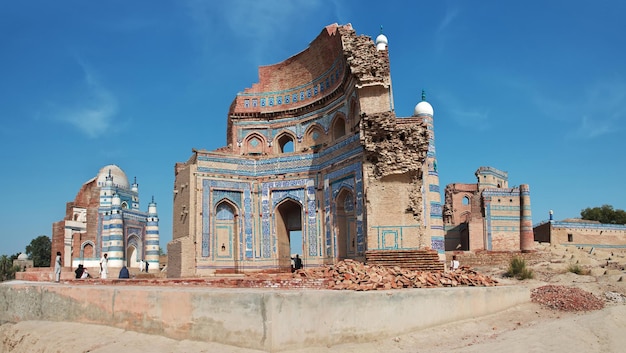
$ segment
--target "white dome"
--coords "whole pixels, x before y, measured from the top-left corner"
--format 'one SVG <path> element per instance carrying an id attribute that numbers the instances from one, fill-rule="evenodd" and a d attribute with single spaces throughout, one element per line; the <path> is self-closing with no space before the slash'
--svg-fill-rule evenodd
<path id="1" fill-rule="evenodd" d="M 381 34 L 377 36 L 376 41 L 377 46 L 380 43 L 388 44 L 388 40 L 386 36 L 385 35 L 381 33 Z"/>
<path id="2" fill-rule="evenodd" d="M 28 260 L 28 255 L 24 253 L 20 253 L 22 254 L 18 255 L 17 260 Z"/>
<path id="3" fill-rule="evenodd" d="M 378 35 L 375 42 L 377 50 L 385 50 L 388 44 L 388 40 L 386 36 L 385 35 L 381 33 L 382 34 Z"/>
<path id="4" fill-rule="evenodd" d="M 424 115 L 428 115 L 432 116 L 434 115 L 434 111 L 431 105 L 426 101 L 421 101 L 415 106 L 414 111 L 414 116 Z"/>
<path id="5" fill-rule="evenodd" d="M 99 171 L 97 178 L 97 186 L 105 186 L 106 177 L 110 174 L 113 178 L 113 184 L 123 188 L 129 189 L 130 187 L 126 174 L 117 166 L 112 164 L 104 167 Z"/>

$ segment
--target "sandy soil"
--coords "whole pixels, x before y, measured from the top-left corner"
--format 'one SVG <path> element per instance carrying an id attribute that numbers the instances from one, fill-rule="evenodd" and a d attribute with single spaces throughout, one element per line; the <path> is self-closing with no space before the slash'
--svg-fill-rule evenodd
<path id="1" fill-rule="evenodd" d="M 527 303 L 496 314 L 439 326 L 408 334 L 360 344 L 351 344 L 295 350 L 290 353 L 308 353 L 317 352 L 346 353 L 351 352 L 368 353 L 387 352 L 392 353 L 471 352 L 620 352 L 626 347 L 626 281 L 622 281 L 626 264 L 626 254 L 592 249 L 573 249 L 556 246 L 541 248 L 552 253 L 551 261 L 531 266 L 536 276 L 533 280 L 519 281 L 501 277 L 505 269 L 495 268 L 482 268 L 480 272 L 491 275 L 504 284 L 516 283 L 534 288 L 547 284 L 574 286 L 588 291 L 601 298 L 607 298 L 607 292 L 612 300 L 607 300 L 605 309 L 588 312 L 568 312 L 552 310 L 535 303 Z M 62 352 L 66 353 L 81 352 L 107 353 L 129 352 L 201 352 L 250 353 L 259 351 L 206 342 L 180 341 L 103 326 L 83 324 L 35 321 L 27 321 L 14 324 L 0 325 L 0 352 L 20 353 L 25 352 Z M 568 266 L 576 264 L 590 273 L 586 275 L 577 275 L 567 271 Z"/>

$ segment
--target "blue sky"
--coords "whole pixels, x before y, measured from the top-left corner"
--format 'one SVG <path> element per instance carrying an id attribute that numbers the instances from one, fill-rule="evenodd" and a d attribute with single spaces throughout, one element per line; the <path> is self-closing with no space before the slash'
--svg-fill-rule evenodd
<path id="1" fill-rule="evenodd" d="M 189 159 L 192 148 L 212 150 L 225 145 L 226 113 L 236 94 L 258 81 L 257 66 L 277 63 L 305 49 L 328 23 L 352 24 L 357 33 L 376 38 L 382 25 L 388 38 L 396 115 L 410 116 L 424 88 L 435 111 L 436 145 L 441 184 L 475 182 L 474 173 L 479 166 L 490 166 L 509 172 L 509 185 L 530 184 L 533 224 L 546 219 L 551 208 L 557 219 L 577 217 L 583 208 L 607 204 L 626 210 L 626 194 L 621 186 L 626 174 L 624 132 L 626 116 L 626 2 L 616 0 L 596 1 L 363 1 L 287 0 L 211 1 L 190 0 L 152 1 L 20 1 L 0 2 L 0 183 L 4 186 L 0 206 L 0 254 L 17 254 L 38 235 L 51 235 L 52 223 L 63 219 L 66 202 L 73 200 L 83 183 L 96 175 L 101 166 L 116 164 L 139 183 L 142 211 L 154 195 L 159 210 L 162 248 L 171 240 L 174 164 Z"/>

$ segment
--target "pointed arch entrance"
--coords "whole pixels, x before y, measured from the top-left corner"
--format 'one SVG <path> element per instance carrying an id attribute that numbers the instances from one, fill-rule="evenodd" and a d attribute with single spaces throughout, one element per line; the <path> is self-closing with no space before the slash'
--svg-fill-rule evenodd
<path id="1" fill-rule="evenodd" d="M 355 204 L 355 200 L 353 192 L 347 188 L 343 188 L 338 194 L 335 200 L 336 214 L 335 220 L 336 238 L 336 259 L 341 260 L 354 257 L 356 254 L 356 227 Z"/>
<path id="2" fill-rule="evenodd" d="M 278 267 L 281 272 L 291 272 L 291 256 L 293 251 L 302 257 L 302 207 L 300 203 L 288 198 L 279 204 L 276 208 L 276 218 L 275 222 L 276 226 L 277 247 Z M 296 244 L 299 244 L 299 250 L 298 246 L 292 247 Z"/>
<path id="3" fill-rule="evenodd" d="M 239 253 L 240 248 L 238 239 L 239 229 L 237 222 L 237 208 L 225 199 L 216 205 L 216 218 L 214 231 L 215 237 L 215 243 L 213 247 L 216 253 L 215 255 L 216 259 L 223 263 L 221 265 L 225 270 L 231 270 L 235 273 L 240 272 L 240 258 Z"/>
<path id="4" fill-rule="evenodd" d="M 132 234 L 132 235 L 128 237 L 126 251 L 125 265 L 129 268 L 139 268 L 140 266 L 139 264 L 143 256 L 141 242 L 140 238 L 136 234 Z"/>

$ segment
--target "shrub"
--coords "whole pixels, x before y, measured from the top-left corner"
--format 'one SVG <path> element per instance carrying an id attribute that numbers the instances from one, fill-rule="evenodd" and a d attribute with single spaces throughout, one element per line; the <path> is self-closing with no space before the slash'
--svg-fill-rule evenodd
<path id="1" fill-rule="evenodd" d="M 578 275 L 588 275 L 590 272 L 590 270 L 586 270 L 581 267 L 578 263 L 574 264 L 570 264 L 567 269 L 568 272 L 570 272 L 574 273 Z"/>
<path id="2" fill-rule="evenodd" d="M 505 276 L 510 277 L 514 277 L 518 279 L 518 280 L 531 279 L 535 276 L 532 270 L 526 267 L 526 263 L 524 259 L 520 257 L 513 257 L 510 261 L 508 270 L 505 272 Z"/>

